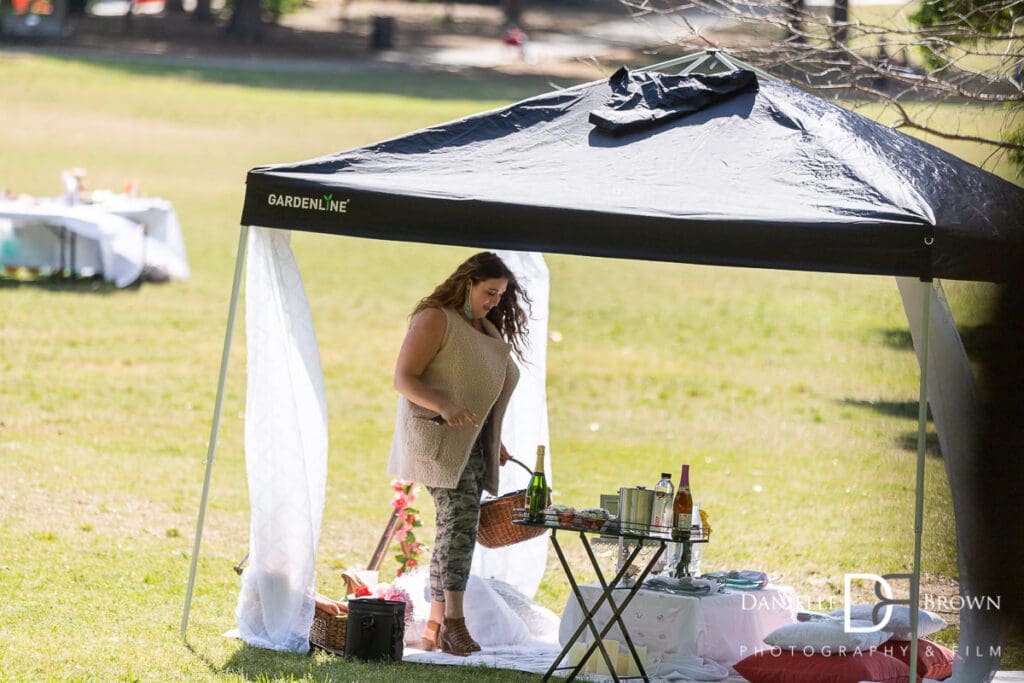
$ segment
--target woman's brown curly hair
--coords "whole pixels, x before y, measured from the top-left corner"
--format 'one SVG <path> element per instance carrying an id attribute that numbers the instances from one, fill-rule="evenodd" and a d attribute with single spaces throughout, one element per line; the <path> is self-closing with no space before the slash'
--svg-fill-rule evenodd
<path id="1" fill-rule="evenodd" d="M 487 319 L 494 324 L 505 341 L 511 344 L 519 360 L 524 360 L 524 345 L 529 317 L 527 310 L 532 303 L 512 272 L 498 256 L 491 252 L 480 252 L 467 259 L 443 282 L 428 296 L 420 300 L 412 312 L 412 316 L 427 308 L 452 308 L 459 311 L 465 302 L 467 283 L 471 281 L 474 285 L 480 281 L 498 278 L 508 280 L 508 285 L 498 304 L 487 313 Z"/>

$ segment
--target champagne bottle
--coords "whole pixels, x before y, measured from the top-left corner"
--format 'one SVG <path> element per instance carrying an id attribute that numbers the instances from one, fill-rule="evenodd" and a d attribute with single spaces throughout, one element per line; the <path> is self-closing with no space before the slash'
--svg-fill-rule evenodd
<path id="1" fill-rule="evenodd" d="M 651 522 L 653 534 L 663 534 L 667 535 L 672 523 L 672 507 L 674 500 L 674 487 L 669 473 L 662 473 L 661 478 L 655 485 L 654 489 L 655 495 Z"/>
<path id="2" fill-rule="evenodd" d="M 533 474 L 526 490 L 525 500 L 526 518 L 533 522 L 544 522 L 544 511 L 547 505 L 548 495 L 548 488 L 544 472 L 544 465 L 545 445 L 537 445 L 537 459 Z"/>
<path id="3" fill-rule="evenodd" d="M 676 556 L 677 560 L 673 575 L 677 578 L 690 575 L 691 549 L 690 537 L 693 509 L 693 502 L 689 482 L 689 466 L 685 463 L 681 469 L 680 482 L 673 505 L 673 521 L 672 538 L 678 543 Z"/>
<path id="4" fill-rule="evenodd" d="M 680 483 L 673 504 L 673 526 L 672 535 L 674 541 L 689 540 L 692 520 L 693 502 L 689 482 L 689 465 L 683 464 L 681 470 Z"/>

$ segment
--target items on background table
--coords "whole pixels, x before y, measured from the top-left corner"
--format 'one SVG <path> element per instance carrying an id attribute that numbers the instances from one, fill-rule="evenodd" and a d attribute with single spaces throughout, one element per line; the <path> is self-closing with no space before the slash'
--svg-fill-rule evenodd
<path id="1" fill-rule="evenodd" d="M 34 278 L 42 274 L 50 277 L 71 278 L 100 276 L 120 288 L 139 281 L 162 282 L 189 277 L 190 271 L 178 219 L 170 202 L 157 198 L 137 197 L 138 184 L 134 179 L 127 182 L 123 193 L 90 188 L 85 169 L 71 169 L 61 172 L 62 192 L 59 197 L 40 198 L 3 191 L 0 195 L 0 262 L 5 276 L 18 277 L 21 271 Z"/>
<path id="2" fill-rule="evenodd" d="M 528 520 L 534 522 L 544 521 L 545 516 L 544 512 L 549 502 L 549 491 L 544 472 L 544 461 L 545 449 L 544 445 L 538 445 L 536 464 L 530 481 L 525 493 L 524 504 Z"/>

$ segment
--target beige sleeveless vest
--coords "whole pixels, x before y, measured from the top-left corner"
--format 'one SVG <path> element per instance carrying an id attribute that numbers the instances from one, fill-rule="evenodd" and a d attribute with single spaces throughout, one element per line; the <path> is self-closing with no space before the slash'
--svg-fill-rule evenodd
<path id="1" fill-rule="evenodd" d="M 485 318 L 482 322 L 488 335 L 481 334 L 449 308 L 444 308 L 447 326 L 440 348 L 419 379 L 453 403 L 467 407 L 476 415 L 480 427 L 452 427 L 431 422 L 438 414 L 400 396 L 388 470 L 391 475 L 403 480 L 418 482 L 431 487 L 455 488 L 467 463 L 472 446 L 486 421 L 489 430 L 484 436 L 486 470 L 484 489 L 497 495 L 501 427 L 507 404 L 519 377 L 519 371 L 510 356 L 511 345 L 502 340 L 493 324 Z"/>

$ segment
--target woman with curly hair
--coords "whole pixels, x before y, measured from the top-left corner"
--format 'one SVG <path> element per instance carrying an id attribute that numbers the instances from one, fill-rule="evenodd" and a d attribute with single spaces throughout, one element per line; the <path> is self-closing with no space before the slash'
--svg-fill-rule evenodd
<path id="1" fill-rule="evenodd" d="M 481 649 L 466 628 L 462 606 L 478 530 L 481 491 L 497 494 L 500 467 L 510 456 L 500 439 L 503 416 L 520 374 L 510 354 L 522 357 L 528 317 L 529 300 L 506 264 L 492 252 L 481 252 L 469 258 L 415 307 L 396 365 L 393 385 L 401 393 L 388 471 L 397 478 L 424 483 L 434 500 L 437 513 L 437 534 L 430 564 L 431 615 L 423 633 L 423 648 L 465 656 Z"/>

